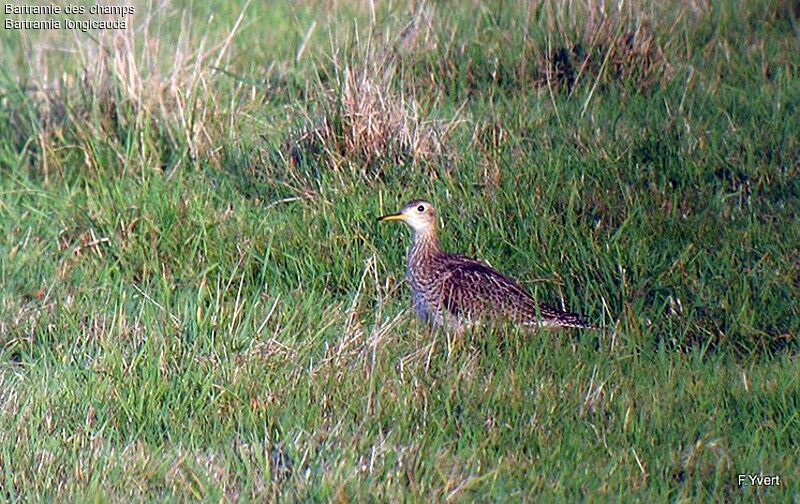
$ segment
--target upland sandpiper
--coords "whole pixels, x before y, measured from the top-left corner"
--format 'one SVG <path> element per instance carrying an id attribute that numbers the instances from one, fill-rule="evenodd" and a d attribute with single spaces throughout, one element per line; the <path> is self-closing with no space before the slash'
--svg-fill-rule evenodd
<path id="1" fill-rule="evenodd" d="M 445 325 L 459 330 L 481 320 L 492 319 L 506 320 L 528 327 L 565 327 L 592 328 L 590 324 L 577 314 L 559 310 L 542 303 L 537 303 L 521 285 L 484 263 L 465 256 L 450 254 L 443 251 L 438 241 L 435 208 L 425 200 L 414 200 L 406 204 L 398 213 L 381 216 L 378 221 L 400 220 L 413 230 L 413 238 L 407 254 L 407 278 L 411 288 L 414 311 L 422 320 L 438 325 Z"/>

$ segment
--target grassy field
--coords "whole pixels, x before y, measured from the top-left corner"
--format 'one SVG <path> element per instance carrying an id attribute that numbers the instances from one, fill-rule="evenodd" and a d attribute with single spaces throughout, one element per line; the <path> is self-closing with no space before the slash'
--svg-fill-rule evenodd
<path id="1" fill-rule="evenodd" d="M 126 32 L 16 29 L 0 32 L 0 500 L 233 500 L 370 501 L 711 500 L 797 501 L 800 495 L 800 344 L 800 5 L 793 0 L 628 2 L 404 2 L 334 1 L 211 3 L 176 1 L 137 2 Z M 403 275 L 407 230 L 374 220 L 416 196 L 431 200 L 439 211 L 445 248 L 480 257 L 517 278 L 542 300 L 585 314 L 604 329 L 530 334 L 507 327 L 486 328 L 456 338 L 415 321 Z M 739 486 L 738 474 L 780 475 L 778 487 Z M 14 13 L 12 20 L 44 18 Z"/>

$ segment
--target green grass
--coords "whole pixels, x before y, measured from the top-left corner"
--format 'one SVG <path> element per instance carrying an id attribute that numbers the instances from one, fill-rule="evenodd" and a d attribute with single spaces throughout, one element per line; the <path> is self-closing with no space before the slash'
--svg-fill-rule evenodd
<path id="1" fill-rule="evenodd" d="M 311 0 L 290 8 L 277 1 L 240 7 L 181 2 L 160 6 L 137 4 L 136 31 L 121 40 L 48 32 L 0 31 L 0 499 L 17 500 L 430 500 L 797 500 L 800 495 L 800 368 L 797 360 L 800 323 L 800 20 L 792 1 L 722 2 L 693 11 L 681 3 L 614 14 L 591 31 L 585 4 L 429 3 L 414 12 L 403 5 L 371 11 L 368 2 L 342 2 L 332 11 Z M 455 337 L 416 322 L 403 279 L 407 230 L 374 221 L 415 196 L 432 200 L 442 218 L 445 248 L 481 257 L 523 282 L 539 299 L 584 313 L 604 330 L 530 334 L 502 326 Z M 781 487 L 738 487 L 738 473 L 781 475 Z M 386 136 L 363 134 L 365 123 Z"/>

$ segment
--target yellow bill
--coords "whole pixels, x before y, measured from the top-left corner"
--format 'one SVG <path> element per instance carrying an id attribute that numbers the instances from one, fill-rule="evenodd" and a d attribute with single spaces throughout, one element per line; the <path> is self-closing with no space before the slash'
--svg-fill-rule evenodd
<path id="1" fill-rule="evenodd" d="M 404 215 L 400 213 L 395 213 L 397 214 L 390 214 L 379 217 L 378 221 L 405 220 L 405 216 Z"/>

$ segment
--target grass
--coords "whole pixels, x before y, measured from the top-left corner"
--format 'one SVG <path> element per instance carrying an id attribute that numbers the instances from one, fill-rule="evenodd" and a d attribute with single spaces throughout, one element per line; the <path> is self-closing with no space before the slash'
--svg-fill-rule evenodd
<path id="1" fill-rule="evenodd" d="M 640 4 L 486 2 L 404 5 L 307 1 L 296 4 L 137 3 L 132 29 L 123 34 L 4 30 L 0 35 L 0 434 L 0 497 L 9 500 L 481 500 L 796 500 L 800 494 L 798 334 L 800 327 L 800 143 L 800 43 L 797 4 L 789 1 Z M 407 231 L 373 221 L 415 196 L 437 204 L 447 249 L 479 256 L 522 281 L 538 298 L 588 315 L 603 331 L 527 334 L 508 327 L 488 328 L 457 339 L 414 321 L 403 276 Z M 778 488 L 739 486 L 739 473 L 780 475 Z"/>

